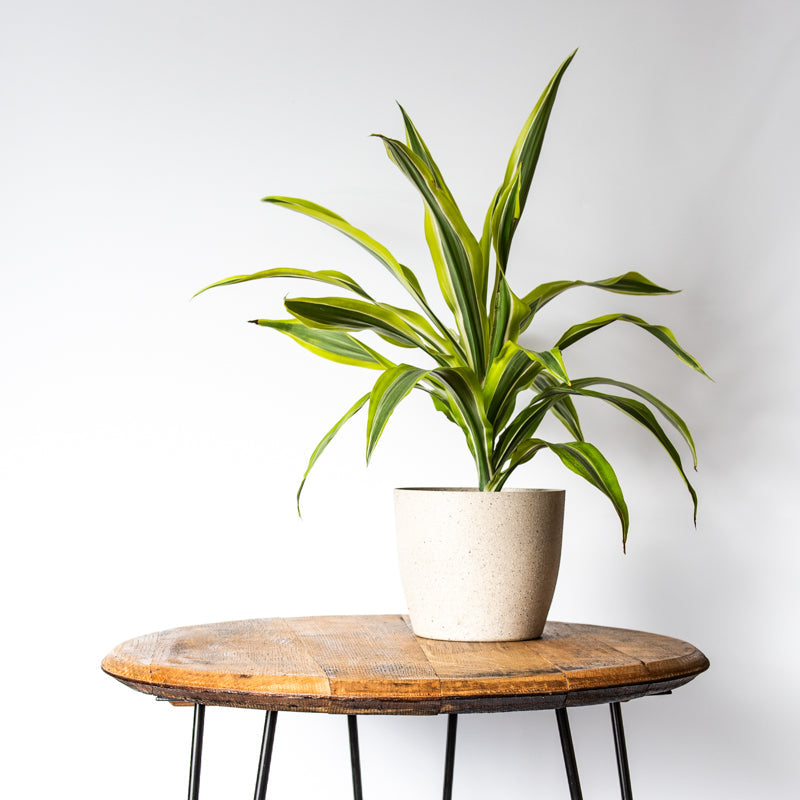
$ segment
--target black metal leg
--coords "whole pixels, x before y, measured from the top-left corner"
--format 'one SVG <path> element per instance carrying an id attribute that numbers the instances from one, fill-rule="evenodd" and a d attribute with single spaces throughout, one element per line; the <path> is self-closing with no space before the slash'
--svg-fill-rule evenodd
<path id="1" fill-rule="evenodd" d="M 628 760 L 621 709 L 619 701 L 609 704 L 611 714 L 620 787 L 622 800 L 633 800 Z"/>
<path id="2" fill-rule="evenodd" d="M 192 738 L 188 800 L 198 800 L 199 794 L 200 777 L 202 753 L 204 725 L 205 706 L 199 703 L 194 705 L 193 731 Z"/>
<path id="3" fill-rule="evenodd" d="M 566 708 L 557 708 L 556 713 L 563 755 L 566 769 L 571 800 L 582 800 L 582 794 L 574 750 Z"/>
<path id="4" fill-rule="evenodd" d="M 254 798 L 254 800 L 264 800 L 266 794 L 270 767 L 278 712 L 273 710 L 267 712 L 265 720 L 257 777 Z"/>
<path id="5" fill-rule="evenodd" d="M 351 764 L 353 786 L 354 800 L 362 800 L 362 786 L 358 735 L 357 720 L 357 715 L 348 715 L 348 728 L 350 748 Z"/>
<path id="6" fill-rule="evenodd" d="M 443 800 L 451 800 L 452 795 L 457 726 L 458 718 L 458 714 L 448 714 L 448 720 L 446 746 L 446 752 L 443 795 Z"/>

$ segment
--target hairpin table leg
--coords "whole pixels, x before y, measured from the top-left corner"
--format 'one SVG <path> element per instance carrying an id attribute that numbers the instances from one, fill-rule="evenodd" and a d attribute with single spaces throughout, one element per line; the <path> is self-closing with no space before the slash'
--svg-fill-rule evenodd
<path id="1" fill-rule="evenodd" d="M 452 795 L 457 726 L 458 718 L 458 714 L 449 714 L 448 718 L 446 748 L 445 771 L 444 776 L 443 800 L 451 800 Z"/>
<path id="2" fill-rule="evenodd" d="M 563 755 L 566 769 L 571 800 L 582 800 L 582 794 L 574 750 L 566 708 L 557 708 L 556 713 Z"/>
<path id="3" fill-rule="evenodd" d="M 188 800 L 198 800 L 200 779 L 203 740 L 204 726 L 205 706 L 196 702 L 194 706 L 193 729 L 191 751 L 190 771 L 188 795 Z"/>
<path id="4" fill-rule="evenodd" d="M 620 787 L 622 800 L 633 800 L 628 760 L 620 702 L 614 702 L 609 705 L 611 714 Z"/>
<path id="5" fill-rule="evenodd" d="M 357 715 L 348 715 L 348 729 L 350 749 L 353 788 L 354 800 L 362 800 L 362 785 L 358 736 L 357 719 Z"/>
<path id="6" fill-rule="evenodd" d="M 278 712 L 273 710 L 266 713 L 257 777 L 254 796 L 254 800 L 264 800 L 266 794 L 274 740 L 277 717 Z"/>

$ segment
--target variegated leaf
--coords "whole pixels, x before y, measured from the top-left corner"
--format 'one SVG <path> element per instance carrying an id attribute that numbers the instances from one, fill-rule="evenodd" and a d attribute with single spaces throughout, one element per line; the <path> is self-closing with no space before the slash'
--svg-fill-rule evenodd
<path id="1" fill-rule="evenodd" d="M 498 356 L 491 362 L 484 385 L 484 396 L 486 400 L 487 416 L 496 431 L 502 430 L 513 412 L 517 397 L 521 391 L 529 387 L 542 368 L 540 364 L 533 362 L 520 346 L 512 342 L 507 342 Z"/>
<path id="2" fill-rule="evenodd" d="M 388 341 L 399 346 L 420 348 L 441 364 L 450 364 L 449 354 L 443 350 L 445 346 L 422 317 L 403 314 L 397 309 L 381 304 L 372 303 L 354 298 L 326 297 L 322 298 L 295 298 L 285 300 L 285 307 L 295 317 L 310 326 L 328 329 L 355 330 L 372 330 Z"/>
<path id="3" fill-rule="evenodd" d="M 629 525 L 629 515 L 627 506 L 615 472 L 609 463 L 598 449 L 593 445 L 587 442 L 573 442 L 560 444 L 548 443 L 548 448 L 555 453 L 566 467 L 586 480 L 598 489 L 610 499 L 621 522 L 622 531 L 623 553 L 625 550 Z"/>
<path id="4" fill-rule="evenodd" d="M 490 465 L 493 430 L 487 417 L 481 389 L 470 370 L 463 368 L 437 368 L 429 373 L 429 380 L 444 390 L 448 397 L 450 410 L 470 441 L 470 448 L 475 459 L 479 477 L 479 488 L 484 491 L 491 475 Z"/>
<path id="5" fill-rule="evenodd" d="M 245 275 L 233 276 L 214 283 L 197 292 L 194 297 L 212 288 L 267 278 L 296 278 L 310 280 L 326 284 L 333 285 L 349 290 L 368 300 L 373 299 L 356 281 L 346 274 L 332 270 L 325 270 L 313 271 L 290 268 L 276 268 Z"/>
<path id="6" fill-rule="evenodd" d="M 405 364 L 401 364 L 384 372 L 377 380 L 371 393 L 368 415 L 367 430 L 367 445 L 366 456 L 368 464 L 376 445 L 391 415 L 397 406 L 427 374 L 428 370 L 420 369 Z"/>
<path id="7" fill-rule="evenodd" d="M 587 442 L 554 443 L 535 438 L 528 438 L 519 443 L 511 454 L 508 467 L 495 475 L 492 483 L 494 490 L 500 490 L 514 469 L 533 458 L 540 450 L 547 448 L 557 455 L 566 467 L 586 480 L 598 489 L 610 499 L 621 522 L 623 538 L 623 552 L 625 548 L 629 524 L 629 516 L 627 506 L 616 475 L 609 463 L 595 446 Z"/>
<path id="8" fill-rule="evenodd" d="M 500 471 L 512 456 L 513 451 L 526 440 L 532 438 L 539 426 L 555 403 L 562 399 L 565 394 L 558 387 L 541 393 L 537 396 L 513 418 L 500 435 L 494 449 L 492 463 L 494 470 Z"/>
<path id="9" fill-rule="evenodd" d="M 492 243 L 492 224 L 496 207 L 502 192 L 502 186 L 496 192 L 485 216 L 482 234 L 479 244 L 484 269 L 483 273 L 484 279 L 482 285 L 478 287 L 480 300 L 482 304 L 486 303 L 487 297 L 486 293 L 488 288 L 488 276 Z"/>
<path id="10" fill-rule="evenodd" d="M 540 154 L 546 130 L 559 86 L 564 73 L 574 57 L 576 50 L 559 66 L 525 123 L 517 139 L 509 160 L 503 182 L 503 187 L 507 187 L 513 181 L 518 170 L 520 174 L 519 211 L 520 215 L 524 209 Z"/>
<path id="11" fill-rule="evenodd" d="M 285 334 L 316 355 L 338 363 L 374 369 L 384 369 L 394 367 L 393 363 L 354 337 L 344 332 L 310 327 L 298 320 L 280 320 L 258 319 L 250 321 L 258 325 L 274 329 Z"/>
<path id="12" fill-rule="evenodd" d="M 533 351 L 522 348 L 530 359 L 542 366 L 544 370 L 552 375 L 557 379 L 569 385 L 570 379 L 567 373 L 560 349 L 555 347 L 547 351 Z"/>
<path id="13" fill-rule="evenodd" d="M 380 135 L 390 158 L 406 176 L 420 193 L 429 215 L 426 219 L 426 233 L 443 295 L 450 305 L 462 336 L 471 365 L 478 375 L 483 376 L 486 362 L 485 344 L 487 324 L 485 310 L 479 300 L 478 287 L 481 281 L 482 255 L 479 244 L 470 231 L 457 207 L 448 193 L 437 185 L 435 177 L 424 161 L 402 142 Z"/>
<path id="14" fill-rule="evenodd" d="M 496 204 L 491 221 L 492 239 L 496 254 L 498 267 L 501 272 L 505 272 L 507 265 L 512 238 L 521 214 L 520 194 L 522 178 L 521 174 L 522 166 L 519 165 L 512 181 L 502 190 Z"/>
<path id="15" fill-rule="evenodd" d="M 576 389 L 582 389 L 594 385 L 609 385 L 624 389 L 643 398 L 660 412 L 669 423 L 679 432 L 689 448 L 692 455 L 693 465 L 697 469 L 697 455 L 694 440 L 686 423 L 672 408 L 650 393 L 632 384 L 607 378 L 597 377 L 589 377 L 573 381 L 572 386 Z"/>
<path id="16" fill-rule="evenodd" d="M 398 103 L 403 119 L 406 136 L 406 141 L 407 145 L 427 166 L 433 175 L 436 185 L 444 192 L 455 202 L 449 189 L 446 184 L 442 175 L 428 148 L 411 119 L 403 107 Z"/>
<path id="17" fill-rule="evenodd" d="M 571 327 L 561 336 L 556 345 L 562 350 L 578 341 L 591 333 L 617 321 L 627 322 L 642 328 L 663 343 L 681 360 L 705 376 L 709 378 L 697 360 L 680 346 L 672 332 L 667 327 L 651 324 L 638 317 L 623 313 L 605 315 Z"/>
<path id="18" fill-rule="evenodd" d="M 639 401 L 631 398 L 597 392 L 586 389 L 574 389 L 576 393 L 582 396 L 596 398 L 610 404 L 629 416 L 653 434 L 669 455 L 685 484 L 692 500 L 694 512 L 694 520 L 696 524 L 698 498 L 696 493 L 683 468 L 681 458 L 674 446 L 649 408 Z"/>
<path id="19" fill-rule="evenodd" d="M 379 261 L 404 287 L 413 297 L 428 316 L 432 323 L 442 331 L 446 330 L 445 326 L 440 322 L 428 303 L 423 293 L 418 280 L 414 274 L 408 267 L 401 265 L 388 249 L 366 233 L 352 225 L 339 215 L 320 205 L 304 199 L 282 196 L 270 196 L 262 198 L 262 201 L 291 210 L 322 222 L 340 232 L 358 244 Z"/>
<path id="20" fill-rule="evenodd" d="M 546 283 L 538 286 L 521 299 L 529 307 L 529 311 L 521 326 L 522 330 L 526 329 L 538 311 L 557 296 L 570 289 L 578 287 L 591 287 L 614 293 L 633 295 L 649 295 L 656 296 L 676 293 L 680 290 L 670 290 L 656 284 L 638 272 L 631 271 L 622 275 L 598 281 L 565 280 Z"/>
<path id="21" fill-rule="evenodd" d="M 298 515 L 300 515 L 300 498 L 308 475 L 322 453 L 344 424 L 362 408 L 370 397 L 370 392 L 360 398 L 356 402 L 335 424 L 325 435 L 314 450 L 311 456 L 297 493 L 296 499 Z"/>
<path id="22" fill-rule="evenodd" d="M 577 410 L 572 400 L 569 396 L 564 396 L 563 398 L 554 403 L 550 409 L 551 413 L 562 423 L 575 439 L 583 442 L 584 438 Z M 539 373 L 534 380 L 534 384 L 541 393 L 559 385 L 551 375 L 544 373 Z M 573 387 L 575 383 L 573 380 Z"/>
<path id="23" fill-rule="evenodd" d="M 497 356 L 506 342 L 516 342 L 519 337 L 522 322 L 528 313 L 528 306 L 517 297 L 510 288 L 502 271 L 498 269 L 496 273 L 493 294 L 493 302 L 489 323 L 491 335 L 490 350 L 490 361 Z"/>

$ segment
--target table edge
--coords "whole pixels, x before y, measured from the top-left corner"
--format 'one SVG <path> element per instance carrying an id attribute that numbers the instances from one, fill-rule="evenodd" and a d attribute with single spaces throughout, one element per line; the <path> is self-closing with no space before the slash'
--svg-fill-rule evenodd
<path id="1" fill-rule="evenodd" d="M 696 647 L 693 655 L 698 656 L 696 667 L 677 676 L 654 680 L 546 693 L 458 695 L 444 693 L 438 696 L 405 694 L 378 698 L 365 696 L 264 693 L 232 689 L 208 689 L 176 684 L 156 684 L 121 676 L 107 669 L 104 660 L 101 670 L 131 689 L 162 699 L 182 703 L 265 710 L 339 714 L 395 715 L 435 715 L 449 713 L 486 713 L 563 708 L 622 702 L 646 696 L 665 694 L 690 682 L 709 668 L 709 660 Z"/>

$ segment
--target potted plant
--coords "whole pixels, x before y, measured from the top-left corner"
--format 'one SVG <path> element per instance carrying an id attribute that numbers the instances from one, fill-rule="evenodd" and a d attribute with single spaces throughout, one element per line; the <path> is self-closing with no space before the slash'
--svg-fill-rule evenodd
<path id="1" fill-rule="evenodd" d="M 650 296 L 674 293 L 634 271 L 597 281 L 561 280 L 544 283 L 521 295 L 512 290 L 507 277 L 511 244 L 527 200 L 556 94 L 573 52 L 555 72 L 518 136 L 501 183 L 489 205 L 479 237 L 472 233 L 421 135 L 401 106 L 406 142 L 380 135 L 389 157 L 420 194 L 424 208 L 424 230 L 441 296 L 452 318 L 443 319 L 427 298 L 415 273 L 376 240 L 335 213 L 310 201 L 273 195 L 263 201 L 306 215 L 339 231 L 369 252 L 405 288 L 413 307 L 401 307 L 378 300 L 349 275 L 339 271 L 280 268 L 227 278 L 203 289 L 269 278 L 298 278 L 335 287 L 335 296 L 286 298 L 284 304 L 290 318 L 251 320 L 257 325 L 279 331 L 320 357 L 379 372 L 375 385 L 342 415 L 314 449 L 297 495 L 297 503 L 310 470 L 344 423 L 366 407 L 366 456 L 370 458 L 393 411 L 413 389 L 427 393 L 435 409 L 462 430 L 478 475 L 474 490 L 396 490 L 401 573 L 415 633 L 436 638 L 472 640 L 526 639 L 540 636 L 552 597 L 560 555 L 563 491 L 502 489 L 513 472 L 543 450 L 550 450 L 570 469 L 607 495 L 620 519 L 624 549 L 629 527 L 628 510 L 615 473 L 599 449 L 585 439 L 573 398 L 591 398 L 611 405 L 649 430 L 665 449 L 688 489 L 696 514 L 697 498 L 676 448 L 659 421 L 658 414 L 687 445 L 696 467 L 696 449 L 687 425 L 677 413 L 653 395 L 637 386 L 605 377 L 570 377 L 562 353 L 585 337 L 609 325 L 623 321 L 658 339 L 677 357 L 702 374 L 702 368 L 667 329 L 626 313 L 612 313 L 572 325 L 548 350 L 532 351 L 519 340 L 544 306 L 572 288 L 586 286 L 613 293 Z M 548 441 L 536 434 L 545 416 L 553 414 L 568 431 L 567 441 Z M 360 332 L 371 332 L 408 355 L 391 357 L 360 339 Z M 519 611 L 509 605 L 520 602 L 528 606 Z"/>

